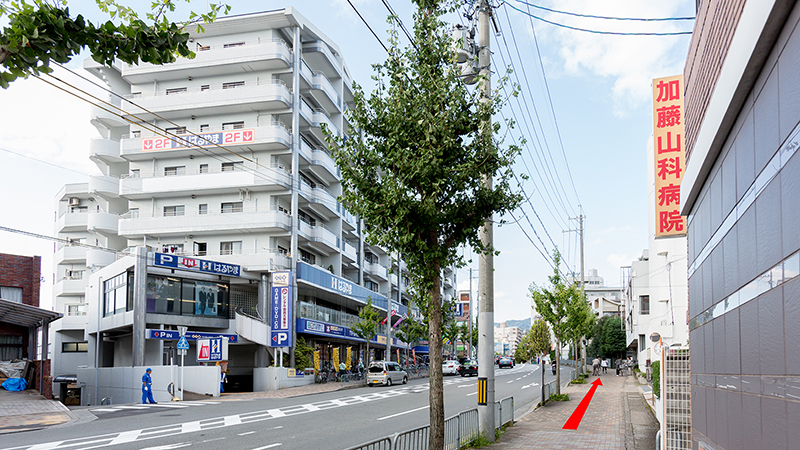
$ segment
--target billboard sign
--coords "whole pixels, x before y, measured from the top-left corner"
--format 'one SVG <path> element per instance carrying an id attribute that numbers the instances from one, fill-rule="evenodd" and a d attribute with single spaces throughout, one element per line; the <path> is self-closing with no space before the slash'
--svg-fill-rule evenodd
<path id="1" fill-rule="evenodd" d="M 245 144 L 254 142 L 254 130 L 251 129 L 247 130 L 243 129 L 209 133 L 190 134 L 178 135 L 175 137 L 162 137 L 142 138 L 142 152 L 159 151 L 179 149 L 194 147 L 201 147 L 221 145 Z"/>
<path id="2" fill-rule="evenodd" d="M 184 336 L 187 341 L 194 341 L 202 339 L 221 337 L 225 338 L 230 343 L 238 343 L 238 335 L 236 334 L 210 333 L 187 331 Z M 175 340 L 179 340 L 181 336 L 179 331 L 171 330 L 147 329 L 146 332 L 146 339 Z"/>
<path id="3" fill-rule="evenodd" d="M 686 218 L 680 215 L 680 186 L 685 170 L 684 121 L 684 103 L 683 99 L 684 87 L 682 74 L 670 77 L 654 79 L 652 83 L 654 115 L 654 139 L 655 237 L 682 236 L 686 235 Z"/>
<path id="4" fill-rule="evenodd" d="M 293 347 L 292 336 L 292 324 L 293 320 L 292 311 L 292 304 L 293 300 L 292 291 L 292 275 L 291 271 L 272 272 L 271 300 L 270 305 L 270 347 Z"/>
<path id="5" fill-rule="evenodd" d="M 227 349 L 228 341 L 223 337 L 216 337 L 218 338 L 203 339 L 197 340 L 197 362 L 214 362 L 227 360 L 228 354 Z"/>
<path id="6" fill-rule="evenodd" d="M 156 252 L 154 255 L 154 264 L 155 266 L 209 273 L 218 275 L 235 276 L 239 277 L 241 274 L 241 267 L 237 265 L 180 256 L 172 254 L 160 253 Z"/>

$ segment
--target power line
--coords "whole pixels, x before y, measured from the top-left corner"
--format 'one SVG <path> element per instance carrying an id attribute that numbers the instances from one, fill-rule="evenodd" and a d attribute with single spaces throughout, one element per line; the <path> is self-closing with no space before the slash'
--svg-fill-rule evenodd
<path id="1" fill-rule="evenodd" d="M 625 21 L 672 21 L 695 20 L 697 17 L 679 17 L 657 18 L 640 18 L 622 17 L 604 16 L 583 14 L 557 10 L 537 5 L 521 0 L 514 0 L 520 3 L 535 8 L 551 12 L 579 17 Z"/>
<path id="2" fill-rule="evenodd" d="M 667 36 L 690 35 L 694 32 L 691 31 L 681 32 L 624 32 L 602 31 L 582 28 L 570 26 L 551 21 L 535 15 L 529 12 L 524 11 L 516 6 L 510 4 L 506 1 L 502 1 L 502 3 L 519 12 L 528 16 L 552 25 L 568 29 L 597 34 L 611 35 L 628 36 Z"/>
<path id="3" fill-rule="evenodd" d="M 48 240 L 61 243 L 70 246 L 75 246 L 90 249 L 100 250 L 123 255 L 129 255 L 129 252 L 121 251 L 105 247 L 94 245 L 84 243 L 68 239 L 64 239 L 50 236 L 42 235 L 26 231 L 0 226 L 0 231 L 3 231 L 40 239 Z"/>
<path id="4" fill-rule="evenodd" d="M 386 52 L 387 54 L 391 54 L 387 48 L 383 42 L 369 24 L 366 20 L 351 1 L 352 0 L 347 0 L 347 1 L 362 21 L 367 27 Z"/>
<path id="5" fill-rule="evenodd" d="M 90 177 L 90 175 L 73 169 L 42 160 L 10 150 L 0 147 L 0 151 L 4 151 L 21 157 L 29 159 L 61 169 L 73 172 L 83 176 Z"/>

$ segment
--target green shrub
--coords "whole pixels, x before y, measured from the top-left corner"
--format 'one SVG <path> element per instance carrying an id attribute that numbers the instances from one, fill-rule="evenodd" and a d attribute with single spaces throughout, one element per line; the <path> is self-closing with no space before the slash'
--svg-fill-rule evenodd
<path id="1" fill-rule="evenodd" d="M 585 378 L 579 377 L 578 378 L 572 381 L 571 384 L 586 384 L 586 382 Z"/>
<path id="2" fill-rule="evenodd" d="M 568 394 L 551 394 L 550 399 L 552 401 L 567 401 L 570 399 L 569 398 Z"/>
<path id="3" fill-rule="evenodd" d="M 660 398 L 660 361 L 656 361 L 651 363 L 651 371 L 652 387 L 654 395 L 658 398 Z"/>

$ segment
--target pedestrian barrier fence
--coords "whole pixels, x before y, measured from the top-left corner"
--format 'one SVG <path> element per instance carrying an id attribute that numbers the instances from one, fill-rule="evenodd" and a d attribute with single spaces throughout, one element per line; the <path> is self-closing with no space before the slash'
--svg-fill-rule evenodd
<path id="1" fill-rule="evenodd" d="M 427 450 L 431 426 L 427 425 L 353 447 L 347 450 Z M 479 435 L 478 410 L 475 408 L 461 413 L 446 420 L 444 425 L 445 443 L 445 450 L 457 450 Z M 495 403 L 495 419 L 496 429 L 514 421 L 514 404 L 513 397 L 507 397 Z"/>

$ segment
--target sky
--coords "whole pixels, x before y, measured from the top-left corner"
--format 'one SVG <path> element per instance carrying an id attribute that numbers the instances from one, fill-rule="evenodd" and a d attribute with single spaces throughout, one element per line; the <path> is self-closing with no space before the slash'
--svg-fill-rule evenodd
<path id="1" fill-rule="evenodd" d="M 548 20 L 573 27 L 616 32 L 661 32 L 692 31 L 693 21 L 643 22 L 596 19 L 557 14 L 526 5 L 518 0 L 509 0 L 495 9 L 496 32 L 491 38 L 492 70 L 496 77 L 504 75 L 521 90 L 493 120 L 517 122 L 513 130 L 503 129 L 505 145 L 526 142 L 514 168 L 527 201 L 511 216 L 497 218 L 494 233 L 496 250 L 494 280 L 495 322 L 530 317 L 530 284 L 546 285 L 553 270 L 546 257 L 557 247 L 564 257 L 563 272 L 580 271 L 578 236 L 578 214 L 585 214 L 584 250 L 585 270 L 596 269 L 609 286 L 620 286 L 620 269 L 639 257 L 648 243 L 646 143 L 652 131 L 651 79 L 682 73 L 691 36 L 611 36 L 556 27 L 516 10 L 511 6 Z M 14 82 L 9 89 L 0 92 L 0 226 L 54 236 L 56 196 L 65 183 L 87 182 L 87 175 L 100 172 L 88 158 L 88 140 L 99 135 L 89 122 L 89 105 L 32 77 Z M 338 45 L 354 80 L 369 92 L 372 87 L 373 64 L 385 61 L 386 53 L 347 0 L 315 1 L 235 1 L 229 2 L 235 15 L 293 6 Z M 528 0 L 529 4 L 582 14 L 618 17 L 694 17 L 695 1 L 654 2 L 645 0 Z M 42 256 L 42 307 L 51 308 L 54 242 L 0 231 L 0 253 Z M 349 0 L 384 42 L 389 28 L 387 8 L 381 0 Z M 463 250 L 468 265 L 457 271 L 458 289 L 469 290 L 469 267 L 473 268 L 473 292 L 477 292 L 478 258 L 468 249 Z M 106 19 L 92 1 L 68 1 L 70 12 L 96 21 Z M 408 29 L 413 30 L 413 4 L 408 0 L 387 0 Z M 182 4 L 169 18 L 180 21 L 193 9 L 199 13 L 206 4 Z M 88 83 L 59 68 L 57 76 L 88 89 Z M 143 13 L 151 3 L 137 0 L 124 3 Z M 84 54 L 67 65 L 74 70 L 81 70 Z M 450 23 L 467 23 L 467 19 L 455 14 L 446 17 Z M 410 45 L 402 36 L 401 45 Z M 501 85 L 495 78 L 493 89 Z"/>

